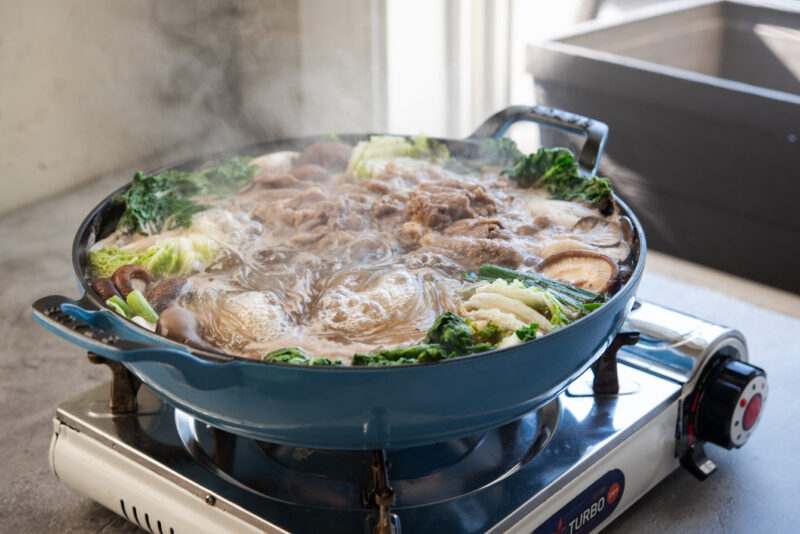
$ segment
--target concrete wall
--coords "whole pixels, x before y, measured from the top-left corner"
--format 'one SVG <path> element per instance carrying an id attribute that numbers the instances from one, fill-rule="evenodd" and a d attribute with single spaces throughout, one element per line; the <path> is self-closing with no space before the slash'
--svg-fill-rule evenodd
<path id="1" fill-rule="evenodd" d="M 339 129 L 364 130 L 371 129 L 374 89 L 372 79 L 377 51 L 369 44 L 373 1 L 278 0 L 225 2 L 220 0 L 125 1 L 121 0 L 0 0 L 0 214 L 111 172 L 131 175 L 138 168 L 146 169 L 203 151 L 271 138 Z M 338 65 L 335 58 L 347 58 Z"/>

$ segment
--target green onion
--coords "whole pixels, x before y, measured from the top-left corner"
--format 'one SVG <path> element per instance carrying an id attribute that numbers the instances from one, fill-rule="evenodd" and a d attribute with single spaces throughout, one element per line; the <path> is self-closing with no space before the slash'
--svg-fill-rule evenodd
<path id="1" fill-rule="evenodd" d="M 110 307 L 114 311 L 118 314 L 124 317 L 129 319 L 131 316 L 131 310 L 127 303 L 118 295 L 115 295 L 106 300 L 106 305 Z"/>
<path id="2" fill-rule="evenodd" d="M 127 303 L 134 315 L 140 316 L 152 323 L 157 323 L 158 319 L 158 315 L 149 304 L 143 294 L 138 289 L 130 292 L 127 298 Z"/>
<path id="3" fill-rule="evenodd" d="M 534 273 L 528 272 L 520 272 L 494 265 L 488 264 L 484 264 L 479 267 L 478 274 L 486 277 L 497 278 L 501 278 L 505 280 L 512 280 L 517 279 L 525 282 L 526 280 L 531 281 L 544 288 L 556 290 L 583 302 L 592 302 L 602 298 L 598 294 L 560 281 L 550 279 Z"/>

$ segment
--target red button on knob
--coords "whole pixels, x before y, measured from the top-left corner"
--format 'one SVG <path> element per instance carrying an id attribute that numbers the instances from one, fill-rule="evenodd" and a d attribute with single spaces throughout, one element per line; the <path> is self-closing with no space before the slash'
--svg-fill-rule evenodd
<path id="1" fill-rule="evenodd" d="M 762 397 L 760 394 L 756 394 L 749 402 L 745 411 L 743 419 L 743 429 L 748 430 L 755 424 L 759 416 L 762 405 Z"/>

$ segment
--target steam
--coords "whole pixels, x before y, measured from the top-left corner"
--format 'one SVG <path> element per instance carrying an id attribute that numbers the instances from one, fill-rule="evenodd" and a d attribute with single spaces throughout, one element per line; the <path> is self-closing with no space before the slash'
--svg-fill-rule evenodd
<path id="1" fill-rule="evenodd" d="M 162 2 L 153 0 L 148 4 L 149 20 L 160 36 L 159 62 L 154 62 L 154 68 L 164 70 L 153 87 L 163 108 L 180 108 L 179 120 L 159 121 L 153 126 L 168 131 L 169 137 L 197 153 L 223 149 L 271 139 L 347 131 L 367 131 L 372 128 L 373 92 L 370 84 L 375 53 L 370 46 L 370 31 L 365 21 L 351 20 L 346 16 L 347 9 L 338 3 L 315 0 L 292 2 L 273 0 L 230 3 Z"/>

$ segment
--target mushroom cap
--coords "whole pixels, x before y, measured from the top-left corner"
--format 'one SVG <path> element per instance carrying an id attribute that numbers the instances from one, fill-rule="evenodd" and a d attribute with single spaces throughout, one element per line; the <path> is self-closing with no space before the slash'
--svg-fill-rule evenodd
<path id="1" fill-rule="evenodd" d="M 581 240 L 596 247 L 604 248 L 617 246 L 623 238 L 623 233 L 620 225 L 603 217 L 591 216 L 581 218 L 573 227 L 572 232 L 580 236 Z"/>
<path id="2" fill-rule="evenodd" d="M 157 313 L 160 313 L 168 307 L 182 294 L 188 289 L 188 281 L 183 278 L 176 277 L 162 280 L 156 284 L 147 291 L 146 297 L 148 301 Z"/>
<path id="3" fill-rule="evenodd" d="M 537 271 L 547 277 L 564 282 L 601 294 L 610 290 L 615 284 L 618 274 L 618 269 L 614 260 L 608 256 L 599 253 L 583 250 L 568 250 L 551 255 L 542 261 L 537 267 Z"/>
<path id="4" fill-rule="evenodd" d="M 105 301 L 114 296 L 121 296 L 112 281 L 108 278 L 98 278 L 91 284 L 91 288 L 100 296 L 103 301 Z"/>
<path id="5" fill-rule="evenodd" d="M 133 281 L 135 279 L 141 280 L 145 286 L 153 281 L 153 276 L 147 268 L 137 264 L 128 264 L 120 267 L 111 275 L 111 280 L 123 298 L 127 298 L 128 294 L 134 290 Z"/>

